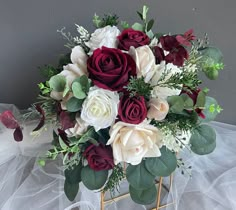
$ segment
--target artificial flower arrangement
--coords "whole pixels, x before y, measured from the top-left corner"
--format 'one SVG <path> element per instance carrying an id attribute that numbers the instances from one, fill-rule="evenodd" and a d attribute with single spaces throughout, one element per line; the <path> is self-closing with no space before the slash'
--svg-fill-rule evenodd
<path id="1" fill-rule="evenodd" d="M 97 29 L 91 34 L 81 26 L 76 25 L 79 36 L 74 37 L 63 29 L 59 31 L 69 42 L 65 45 L 71 49 L 71 53 L 62 57 L 57 68 L 49 65 L 41 68 L 47 80 L 39 84 L 39 101 L 35 103 L 23 117 L 26 119 L 39 115 L 41 119 L 38 125 L 33 131 L 37 133 L 44 130 L 47 125 L 54 125 L 52 147 L 47 153 L 45 157 L 40 157 L 39 162 L 43 167 L 47 159 L 55 160 L 59 156 L 63 157 L 65 179 L 64 190 L 69 200 L 74 200 L 79 190 L 79 183 L 82 182 L 88 189 L 114 192 L 122 179 L 126 178 L 129 184 L 129 191 L 132 199 L 138 204 L 150 204 L 156 199 L 157 190 L 154 181 L 156 177 L 167 176 L 174 172 L 177 167 L 183 171 L 188 169 L 177 155 L 185 148 L 199 155 L 204 155 L 212 152 L 216 146 L 216 135 L 213 129 L 206 123 L 214 119 L 221 109 L 216 100 L 208 96 L 208 88 L 198 88 L 201 83 L 199 75 L 203 73 L 210 79 L 217 79 L 219 70 L 223 69 L 222 56 L 221 52 L 216 48 L 209 46 L 207 36 L 202 40 L 196 39 L 192 29 L 182 34 L 174 35 L 157 33 L 153 33 L 152 28 L 155 20 L 147 20 L 148 7 L 144 6 L 142 11 L 138 13 L 143 23 L 135 23 L 131 26 L 125 21 L 120 21 L 116 15 L 106 15 L 102 18 L 96 15 L 92 20 Z M 0 115 L 0 120 L 7 128 L 14 129 L 14 137 L 16 141 L 21 141 L 23 137 L 21 126 L 10 111 L 6 111 Z M 123 162 L 127 167 L 123 169 Z"/>

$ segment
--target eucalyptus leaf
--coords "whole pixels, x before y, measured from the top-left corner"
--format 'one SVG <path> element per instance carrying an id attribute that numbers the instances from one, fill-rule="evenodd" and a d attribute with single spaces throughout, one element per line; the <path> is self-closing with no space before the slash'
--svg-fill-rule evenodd
<path id="1" fill-rule="evenodd" d="M 155 177 L 155 175 L 151 174 L 146 168 L 143 160 L 140 164 L 136 165 L 129 165 L 126 170 L 126 176 L 129 183 L 131 185 L 135 188 L 141 190 L 149 188 L 153 185 Z"/>
<path id="2" fill-rule="evenodd" d="M 184 101 L 182 97 L 180 96 L 169 96 L 167 99 L 168 102 L 170 106 L 170 111 L 174 113 L 181 113 L 183 111 L 184 107 Z"/>
<path id="3" fill-rule="evenodd" d="M 64 76 L 60 75 L 54 75 L 56 76 L 52 76 L 49 81 L 49 84 L 50 88 L 54 90 L 54 91 L 61 92 L 64 90 L 66 84 L 66 80 Z"/>
<path id="4" fill-rule="evenodd" d="M 147 158 L 145 161 L 145 166 L 148 171 L 155 176 L 161 176 L 163 177 L 171 175 L 175 170 L 177 166 L 177 159 L 175 154 L 164 146 L 160 149 L 161 155 L 160 157 Z"/>
<path id="5" fill-rule="evenodd" d="M 75 98 L 76 97 L 72 97 L 67 101 L 66 106 L 67 110 L 70 112 L 76 112 L 80 110 L 82 106 L 83 102 L 83 100 Z"/>
<path id="6" fill-rule="evenodd" d="M 181 96 L 184 102 L 184 109 L 193 109 L 194 104 L 192 99 L 186 94 L 181 94 Z"/>
<path id="7" fill-rule="evenodd" d="M 157 195 L 157 190 L 155 185 L 152 185 L 150 188 L 141 190 L 137 189 L 130 185 L 129 188 L 130 195 L 132 200 L 136 203 L 144 205 L 152 204 L 156 199 Z"/>
<path id="8" fill-rule="evenodd" d="M 64 191 L 67 197 L 70 201 L 73 201 L 75 198 L 79 190 L 79 183 L 73 184 L 70 183 L 66 180 L 65 179 L 64 186 Z"/>
<path id="9" fill-rule="evenodd" d="M 193 133 L 190 139 L 191 150 L 195 153 L 201 155 L 209 154 L 210 153 L 215 149 L 216 145 L 216 134 L 213 128 L 212 128 L 208 125 L 203 124 L 194 129 Z"/>
<path id="10" fill-rule="evenodd" d="M 83 168 L 81 174 L 81 178 L 84 185 L 90 190 L 97 190 L 101 188 L 102 188 L 106 181 L 108 176 L 108 172 L 107 170 L 95 171 L 88 166 L 87 166 Z"/>
<path id="11" fill-rule="evenodd" d="M 206 97 L 205 109 L 203 111 L 204 116 L 205 114 L 205 118 L 199 118 L 199 121 L 202 122 L 209 122 L 215 119 L 216 117 L 219 113 L 219 111 L 217 109 L 218 105 L 219 106 L 217 102 L 214 98 L 207 96 Z"/>
<path id="12" fill-rule="evenodd" d="M 134 23 L 132 26 L 133 29 L 136 30 L 140 31 L 144 31 L 144 26 L 142 24 L 138 23 Z"/>
<path id="13" fill-rule="evenodd" d="M 142 14 L 143 20 L 146 20 L 147 19 L 147 15 L 149 8 L 145 5 L 144 4 Z"/>
<path id="14" fill-rule="evenodd" d="M 67 182 L 71 184 L 75 184 L 80 183 L 81 179 L 81 175 L 82 165 L 81 163 L 77 165 L 72 166 L 74 167 L 72 168 L 68 168 L 64 171 L 65 177 Z"/>
<path id="15" fill-rule="evenodd" d="M 86 93 L 82 90 L 82 85 L 78 82 L 73 82 L 72 87 L 72 89 L 74 96 L 75 97 L 79 99 L 84 99 L 86 97 Z"/>

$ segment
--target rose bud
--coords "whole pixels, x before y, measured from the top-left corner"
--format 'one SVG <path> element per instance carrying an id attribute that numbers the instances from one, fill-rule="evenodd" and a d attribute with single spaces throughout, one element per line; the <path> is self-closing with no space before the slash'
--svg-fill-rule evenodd
<path id="1" fill-rule="evenodd" d="M 158 120 L 156 121 L 160 121 L 164 119 L 168 113 L 169 109 L 169 105 L 166 100 L 159 98 L 152 98 L 148 103 L 148 107 L 149 107 L 147 115 L 148 118 Z"/>

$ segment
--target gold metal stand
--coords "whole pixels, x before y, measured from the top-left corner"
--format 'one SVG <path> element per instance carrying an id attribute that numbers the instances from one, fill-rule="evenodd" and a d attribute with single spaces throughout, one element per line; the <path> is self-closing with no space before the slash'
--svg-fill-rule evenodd
<path id="1" fill-rule="evenodd" d="M 163 189 L 163 188 L 167 190 L 170 193 L 172 189 L 173 175 L 170 175 L 169 180 L 170 185 L 171 186 L 167 187 L 163 184 L 163 177 L 160 177 L 160 179 L 156 181 L 157 186 L 158 184 L 158 189 L 156 203 L 156 207 L 151 209 L 152 210 L 159 210 L 170 205 L 172 205 L 175 203 L 173 202 L 167 204 L 161 205 L 161 193 Z M 103 210 L 105 209 L 105 205 L 112 202 L 116 202 L 129 196 L 131 195 L 128 193 L 122 195 L 106 200 L 105 199 L 105 193 L 103 192 L 101 192 L 101 200 L 100 204 L 101 206 L 101 210 Z"/>

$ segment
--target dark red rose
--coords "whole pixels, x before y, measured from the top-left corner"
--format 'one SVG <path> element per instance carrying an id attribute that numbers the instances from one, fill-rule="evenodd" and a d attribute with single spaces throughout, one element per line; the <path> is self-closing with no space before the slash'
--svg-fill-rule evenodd
<path id="1" fill-rule="evenodd" d="M 180 67 L 183 66 L 185 59 L 188 59 L 189 56 L 187 51 L 184 47 L 180 46 L 178 46 L 178 47 L 171 51 L 165 58 L 166 62 L 169 63 L 173 63 L 175 65 Z"/>
<path id="2" fill-rule="evenodd" d="M 157 46 L 155 46 L 154 49 L 154 55 L 156 59 L 156 64 L 161 64 L 159 63 L 165 59 L 165 57 L 163 49 Z"/>
<path id="3" fill-rule="evenodd" d="M 201 90 L 201 89 L 198 88 L 197 90 L 191 90 L 191 92 L 187 91 L 182 91 L 183 94 L 187 94 L 193 101 L 194 106 L 196 104 L 198 95 Z M 202 113 L 203 109 L 198 108 L 196 109 L 195 110 L 200 117 L 204 119 L 205 117 L 204 113 L 203 112 Z"/>
<path id="4" fill-rule="evenodd" d="M 119 41 L 118 48 L 122 50 L 128 51 L 131 46 L 135 47 L 136 48 L 140 46 L 147 45 L 150 43 L 150 39 L 149 38 L 144 32 L 135 30 L 130 28 L 128 29 L 123 30 L 121 34 L 117 37 Z"/>
<path id="5" fill-rule="evenodd" d="M 128 123 L 134 124 L 138 124 L 142 122 L 147 116 L 147 108 L 145 102 L 145 100 L 143 96 L 135 97 L 131 97 L 127 94 L 125 95 L 123 95 L 120 100 L 118 112 L 118 115 L 121 121 Z"/>
<path id="6" fill-rule="evenodd" d="M 99 144 L 99 146 L 92 144 L 87 148 L 83 154 L 85 158 L 86 158 L 91 169 L 96 170 L 94 171 L 107 170 L 112 169 L 114 166 L 113 155 L 111 146 L 106 146 L 102 144 Z"/>
<path id="7" fill-rule="evenodd" d="M 89 78 L 93 81 L 94 85 L 96 85 L 101 88 L 110 90 L 115 91 L 119 91 L 123 90 L 123 87 L 127 85 L 129 80 L 131 76 L 136 76 L 136 64 L 132 57 L 118 49 L 102 47 L 102 49 L 96 49 L 93 53 L 93 55 L 89 58 L 87 62 L 87 66 L 89 74 Z"/>
<path id="8" fill-rule="evenodd" d="M 179 43 L 174 36 L 167 35 L 165 36 L 161 36 L 160 38 L 160 42 L 162 46 L 163 49 L 167 51 L 171 51 L 173 48 L 177 48 L 179 45 Z"/>

